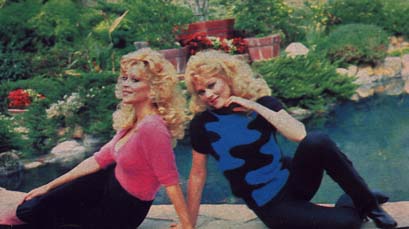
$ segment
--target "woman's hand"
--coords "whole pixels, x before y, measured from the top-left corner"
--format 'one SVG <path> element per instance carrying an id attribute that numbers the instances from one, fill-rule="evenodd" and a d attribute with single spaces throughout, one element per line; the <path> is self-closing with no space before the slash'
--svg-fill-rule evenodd
<path id="1" fill-rule="evenodd" d="M 256 112 L 266 119 L 270 123 L 283 135 L 287 138 L 293 141 L 299 142 L 306 136 L 306 132 L 304 124 L 294 118 L 283 109 L 277 112 L 274 111 L 256 102 L 239 97 L 235 96 L 231 96 L 226 100 L 225 107 L 233 105 L 240 105 L 233 108 L 233 111 L 246 111 L 251 110 Z"/>
<path id="2" fill-rule="evenodd" d="M 224 105 L 226 107 L 228 107 L 235 104 L 240 106 L 233 107 L 233 111 L 241 112 L 242 111 L 254 110 L 256 103 L 250 100 L 235 96 L 230 96 L 232 97 L 229 97 Z"/>
<path id="3" fill-rule="evenodd" d="M 188 226 L 183 225 L 180 223 L 172 223 L 169 228 L 170 229 L 193 229 L 194 227 L 190 225 Z"/>
<path id="4" fill-rule="evenodd" d="M 29 200 L 35 198 L 35 197 L 43 195 L 47 193 L 50 189 L 48 185 L 44 185 L 42 186 L 41 186 L 32 190 L 24 197 L 23 202 L 27 200 Z"/>

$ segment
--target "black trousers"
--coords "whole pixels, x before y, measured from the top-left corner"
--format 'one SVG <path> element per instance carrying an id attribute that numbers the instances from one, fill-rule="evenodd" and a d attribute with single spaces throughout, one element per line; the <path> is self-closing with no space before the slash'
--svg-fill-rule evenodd
<path id="1" fill-rule="evenodd" d="M 352 229 L 361 227 L 364 214 L 378 205 L 375 198 L 362 178 L 354 168 L 350 160 L 340 150 L 332 140 L 327 135 L 317 132 L 312 132 L 301 141 L 289 166 L 290 170 L 290 175 L 286 185 L 276 198 L 264 206 L 253 210 L 258 216 L 269 228 L 290 229 L 305 228 Z M 312 203 L 310 201 L 318 190 L 322 180 L 324 171 L 348 194 L 350 195 L 354 202 L 355 208 L 344 208 L 319 206 Z"/>
<path id="2" fill-rule="evenodd" d="M 103 229 L 134 229 L 142 223 L 150 208 L 152 201 L 142 201 L 132 196 L 123 189 L 114 176 L 114 165 L 107 169 L 80 178 L 59 187 L 42 196 L 37 197 L 20 205 L 17 209 L 17 216 L 29 225 L 31 229 L 57 229 L 62 228 Z"/>

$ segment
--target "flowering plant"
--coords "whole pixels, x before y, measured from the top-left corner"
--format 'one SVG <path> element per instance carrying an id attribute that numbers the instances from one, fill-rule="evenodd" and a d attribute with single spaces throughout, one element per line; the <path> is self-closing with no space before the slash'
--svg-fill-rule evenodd
<path id="1" fill-rule="evenodd" d="M 8 98 L 10 101 L 8 105 L 9 108 L 13 108 L 22 109 L 27 108 L 31 103 L 39 100 L 45 98 L 45 96 L 39 93 L 32 89 L 15 89 L 17 90 L 10 91 L 8 95 Z"/>
<path id="2" fill-rule="evenodd" d="M 232 39 L 228 39 L 220 37 L 209 36 L 204 32 L 196 32 L 196 33 L 188 35 L 182 38 L 181 42 L 183 46 L 188 46 L 190 50 L 190 54 L 193 55 L 197 52 L 202 50 L 211 48 L 212 49 L 221 50 L 227 53 L 236 54 L 241 54 L 247 52 L 247 43 L 242 37 L 237 37 Z"/>
<path id="3" fill-rule="evenodd" d="M 63 100 L 60 100 L 55 103 L 51 104 L 50 108 L 46 109 L 47 118 L 51 118 L 60 116 L 69 117 L 73 116 L 83 105 L 84 107 L 84 103 L 79 93 L 75 92 L 74 92 L 69 95 L 70 96 L 64 95 Z"/>

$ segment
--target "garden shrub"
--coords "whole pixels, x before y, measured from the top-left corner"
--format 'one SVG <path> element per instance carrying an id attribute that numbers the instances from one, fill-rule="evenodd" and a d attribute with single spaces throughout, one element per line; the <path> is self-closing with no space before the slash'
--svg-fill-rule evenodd
<path id="1" fill-rule="evenodd" d="M 44 95 L 45 98 L 33 103 L 28 107 L 28 111 L 20 115 L 21 121 L 28 130 L 26 142 L 20 146 L 27 155 L 35 155 L 47 153 L 59 141 L 69 137 L 76 125 L 83 127 L 85 133 L 95 135 L 104 141 L 109 139 L 113 135 L 112 122 L 112 114 L 115 109 L 118 102 L 114 95 L 114 89 L 116 81 L 116 75 L 107 71 L 106 73 L 84 73 L 80 76 L 67 76 L 56 78 L 35 77 L 31 79 L 5 83 L 0 86 L 1 103 L 2 113 L 6 114 L 8 101 L 7 96 L 10 91 L 19 88 L 28 89 L 32 89 Z M 63 100 L 68 100 L 60 115 L 48 118 L 47 110 L 55 104 L 61 104 Z M 67 98 L 74 93 L 79 97 L 80 106 L 75 105 L 72 100 Z M 63 137 L 56 134 L 60 128 L 66 128 L 66 133 Z"/>
<path id="2" fill-rule="evenodd" d="M 94 8 L 84 7 L 79 1 L 65 0 L 51 0 L 44 3 L 38 13 L 29 20 L 29 24 L 36 33 L 38 41 L 37 44 L 38 48 L 37 55 L 33 60 L 33 68 L 37 74 L 45 74 L 49 76 L 54 76 L 59 75 L 65 70 L 74 67 L 81 70 L 89 70 L 88 62 L 86 60 L 86 55 L 77 55 L 82 52 L 78 50 L 86 49 L 84 40 L 88 37 L 93 26 L 95 26 L 98 20 L 105 20 L 100 12 Z"/>
<path id="3" fill-rule="evenodd" d="M 0 153 L 3 152 L 9 151 L 14 149 L 16 150 L 21 148 L 21 144 L 22 140 L 19 135 L 12 130 L 12 127 L 11 122 L 12 124 L 14 118 L 7 117 L 3 115 L 0 115 Z"/>
<path id="4" fill-rule="evenodd" d="M 80 77 L 67 77 L 65 81 L 66 83 L 66 87 L 70 89 L 64 93 L 66 94 L 48 106 L 46 113 L 50 116 L 49 120 L 54 120 L 58 123 L 58 127 L 65 127 L 72 131 L 78 125 L 84 128 L 85 133 L 91 134 L 97 136 L 103 140 L 108 140 L 113 135 L 112 122 L 112 114 L 115 110 L 119 100 L 115 98 L 114 90 L 116 81 L 116 75 L 109 73 L 92 73 L 84 74 Z"/>
<path id="5" fill-rule="evenodd" d="M 284 102 L 287 106 L 297 106 L 315 111 L 324 111 L 327 106 L 335 101 L 350 98 L 356 89 L 356 85 L 352 84 L 354 79 L 336 73 L 336 67 L 328 61 L 316 54 L 310 54 L 307 56 L 298 56 L 294 58 L 283 56 L 275 59 L 254 64 L 255 70 L 263 76 L 272 90 L 272 94 Z"/>
<path id="6" fill-rule="evenodd" d="M 409 54 L 409 47 L 404 47 L 406 48 L 397 49 L 388 53 L 388 56 L 401 57 L 407 54 Z"/>
<path id="7" fill-rule="evenodd" d="M 27 138 L 26 142 L 23 148 L 23 152 L 24 152 L 26 156 L 39 155 L 49 153 L 51 149 L 55 146 L 58 141 L 58 136 L 57 134 L 58 130 L 56 122 L 52 120 L 47 119 L 46 114 L 46 109 L 49 103 L 45 100 L 41 100 L 31 105 L 27 112 L 23 113 L 22 116 L 24 127 L 28 129 Z"/>
<path id="8" fill-rule="evenodd" d="M 240 30 L 244 30 L 247 37 L 253 37 L 255 36 L 260 37 L 270 35 L 275 33 L 279 33 L 283 34 L 286 42 L 287 43 L 294 40 L 300 36 L 301 31 L 297 26 L 297 17 L 292 17 L 293 9 L 286 5 L 283 0 L 251 0 L 245 1 L 229 0 L 225 0 L 223 4 L 230 4 L 234 5 L 233 10 L 233 15 L 236 19 L 235 24 L 235 29 Z"/>
<path id="9" fill-rule="evenodd" d="M 80 109 L 78 113 L 79 121 L 79 125 L 84 128 L 85 133 L 91 134 L 101 139 L 102 142 L 107 141 L 113 136 L 114 132 L 112 125 L 112 115 L 115 110 L 118 103 L 118 99 L 116 99 L 114 93 L 115 87 L 114 83 L 109 85 L 100 87 L 94 87 L 88 90 L 84 90 L 81 94 L 85 95 L 84 105 L 83 109 Z"/>
<path id="10" fill-rule="evenodd" d="M 37 41 L 35 31 L 32 30 L 28 24 L 27 21 L 37 13 L 41 6 L 40 1 L 33 0 L 33 1 L 22 2 L 7 4 L 0 9 L 0 82 L 7 80 L 15 80 L 28 78 L 32 72 L 31 64 L 31 58 L 33 57 L 36 50 L 36 43 Z"/>
<path id="11" fill-rule="evenodd" d="M 385 30 L 390 32 L 396 35 L 402 35 L 409 36 L 409 2 L 406 0 L 392 0 L 394 1 L 387 0 L 383 0 L 384 8 L 383 7 L 384 15 L 384 19 L 380 24 Z"/>
<path id="12" fill-rule="evenodd" d="M 112 33 L 112 42 L 115 48 L 121 49 L 125 52 L 128 52 L 134 49 L 133 42 L 136 41 L 145 41 L 149 42 L 150 46 L 158 49 L 171 48 L 175 47 L 175 40 L 174 27 L 190 23 L 194 18 L 190 9 L 186 7 L 182 7 L 167 1 L 157 0 L 148 1 L 140 0 L 127 0 L 120 4 L 100 3 L 102 4 L 101 8 L 111 17 L 111 22 L 120 16 L 127 10 L 129 10 L 128 14 L 123 19 L 116 29 Z M 109 28 L 112 23 L 102 22 L 95 29 L 98 31 L 100 36 L 104 36 L 107 38 Z"/>
<path id="13" fill-rule="evenodd" d="M 383 5 L 381 0 L 333 0 L 329 2 L 329 11 L 336 19 L 336 24 L 347 24 L 356 23 L 371 24 L 380 25 L 381 22 L 385 20 L 383 12 Z"/>
<path id="14" fill-rule="evenodd" d="M 57 78 L 47 78 L 42 76 L 38 76 L 30 79 L 15 81 L 9 81 L 3 82 L 0 86 L 0 113 L 6 113 L 8 106 L 9 101 L 7 97 L 10 91 L 21 88 L 22 89 L 32 89 L 41 94 L 45 96 L 45 101 L 49 103 L 63 96 L 64 90 L 64 82 Z"/>
<path id="15" fill-rule="evenodd" d="M 55 44 L 61 44 L 72 43 L 76 39 L 80 38 L 81 27 L 79 28 L 81 20 L 81 7 L 71 0 L 50 0 L 44 3 L 39 12 L 33 17 L 28 22 L 40 37 L 45 46 L 52 46 Z"/>
<path id="16" fill-rule="evenodd" d="M 383 60 L 386 55 L 388 44 L 388 35 L 383 29 L 375 25 L 357 24 L 348 24 L 346 25 L 341 25 L 332 31 L 324 42 L 318 44 L 318 50 L 324 52 L 332 62 L 338 62 L 352 64 L 368 64 L 375 65 Z"/>

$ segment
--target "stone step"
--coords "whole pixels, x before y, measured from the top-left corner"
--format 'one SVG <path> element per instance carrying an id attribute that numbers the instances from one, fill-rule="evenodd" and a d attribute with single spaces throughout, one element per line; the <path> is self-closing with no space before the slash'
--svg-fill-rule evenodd
<path id="1" fill-rule="evenodd" d="M 227 204 L 213 205 L 206 204 L 201 205 L 199 218 L 198 219 L 197 229 L 216 229 L 220 228 L 224 229 L 228 228 L 243 229 L 266 229 L 267 227 L 257 218 L 255 214 L 244 205 L 234 204 Z M 173 223 L 177 222 L 177 217 L 174 209 L 172 205 L 153 205 L 149 212 L 147 217 L 139 228 L 142 229 L 147 229 L 168 228 Z M 396 219 L 398 223 L 398 228 L 409 228 L 409 201 L 401 201 L 397 202 L 389 202 L 381 206 Z M 367 221 L 362 228 L 367 229 L 376 228 L 375 224 L 371 221 Z"/>

